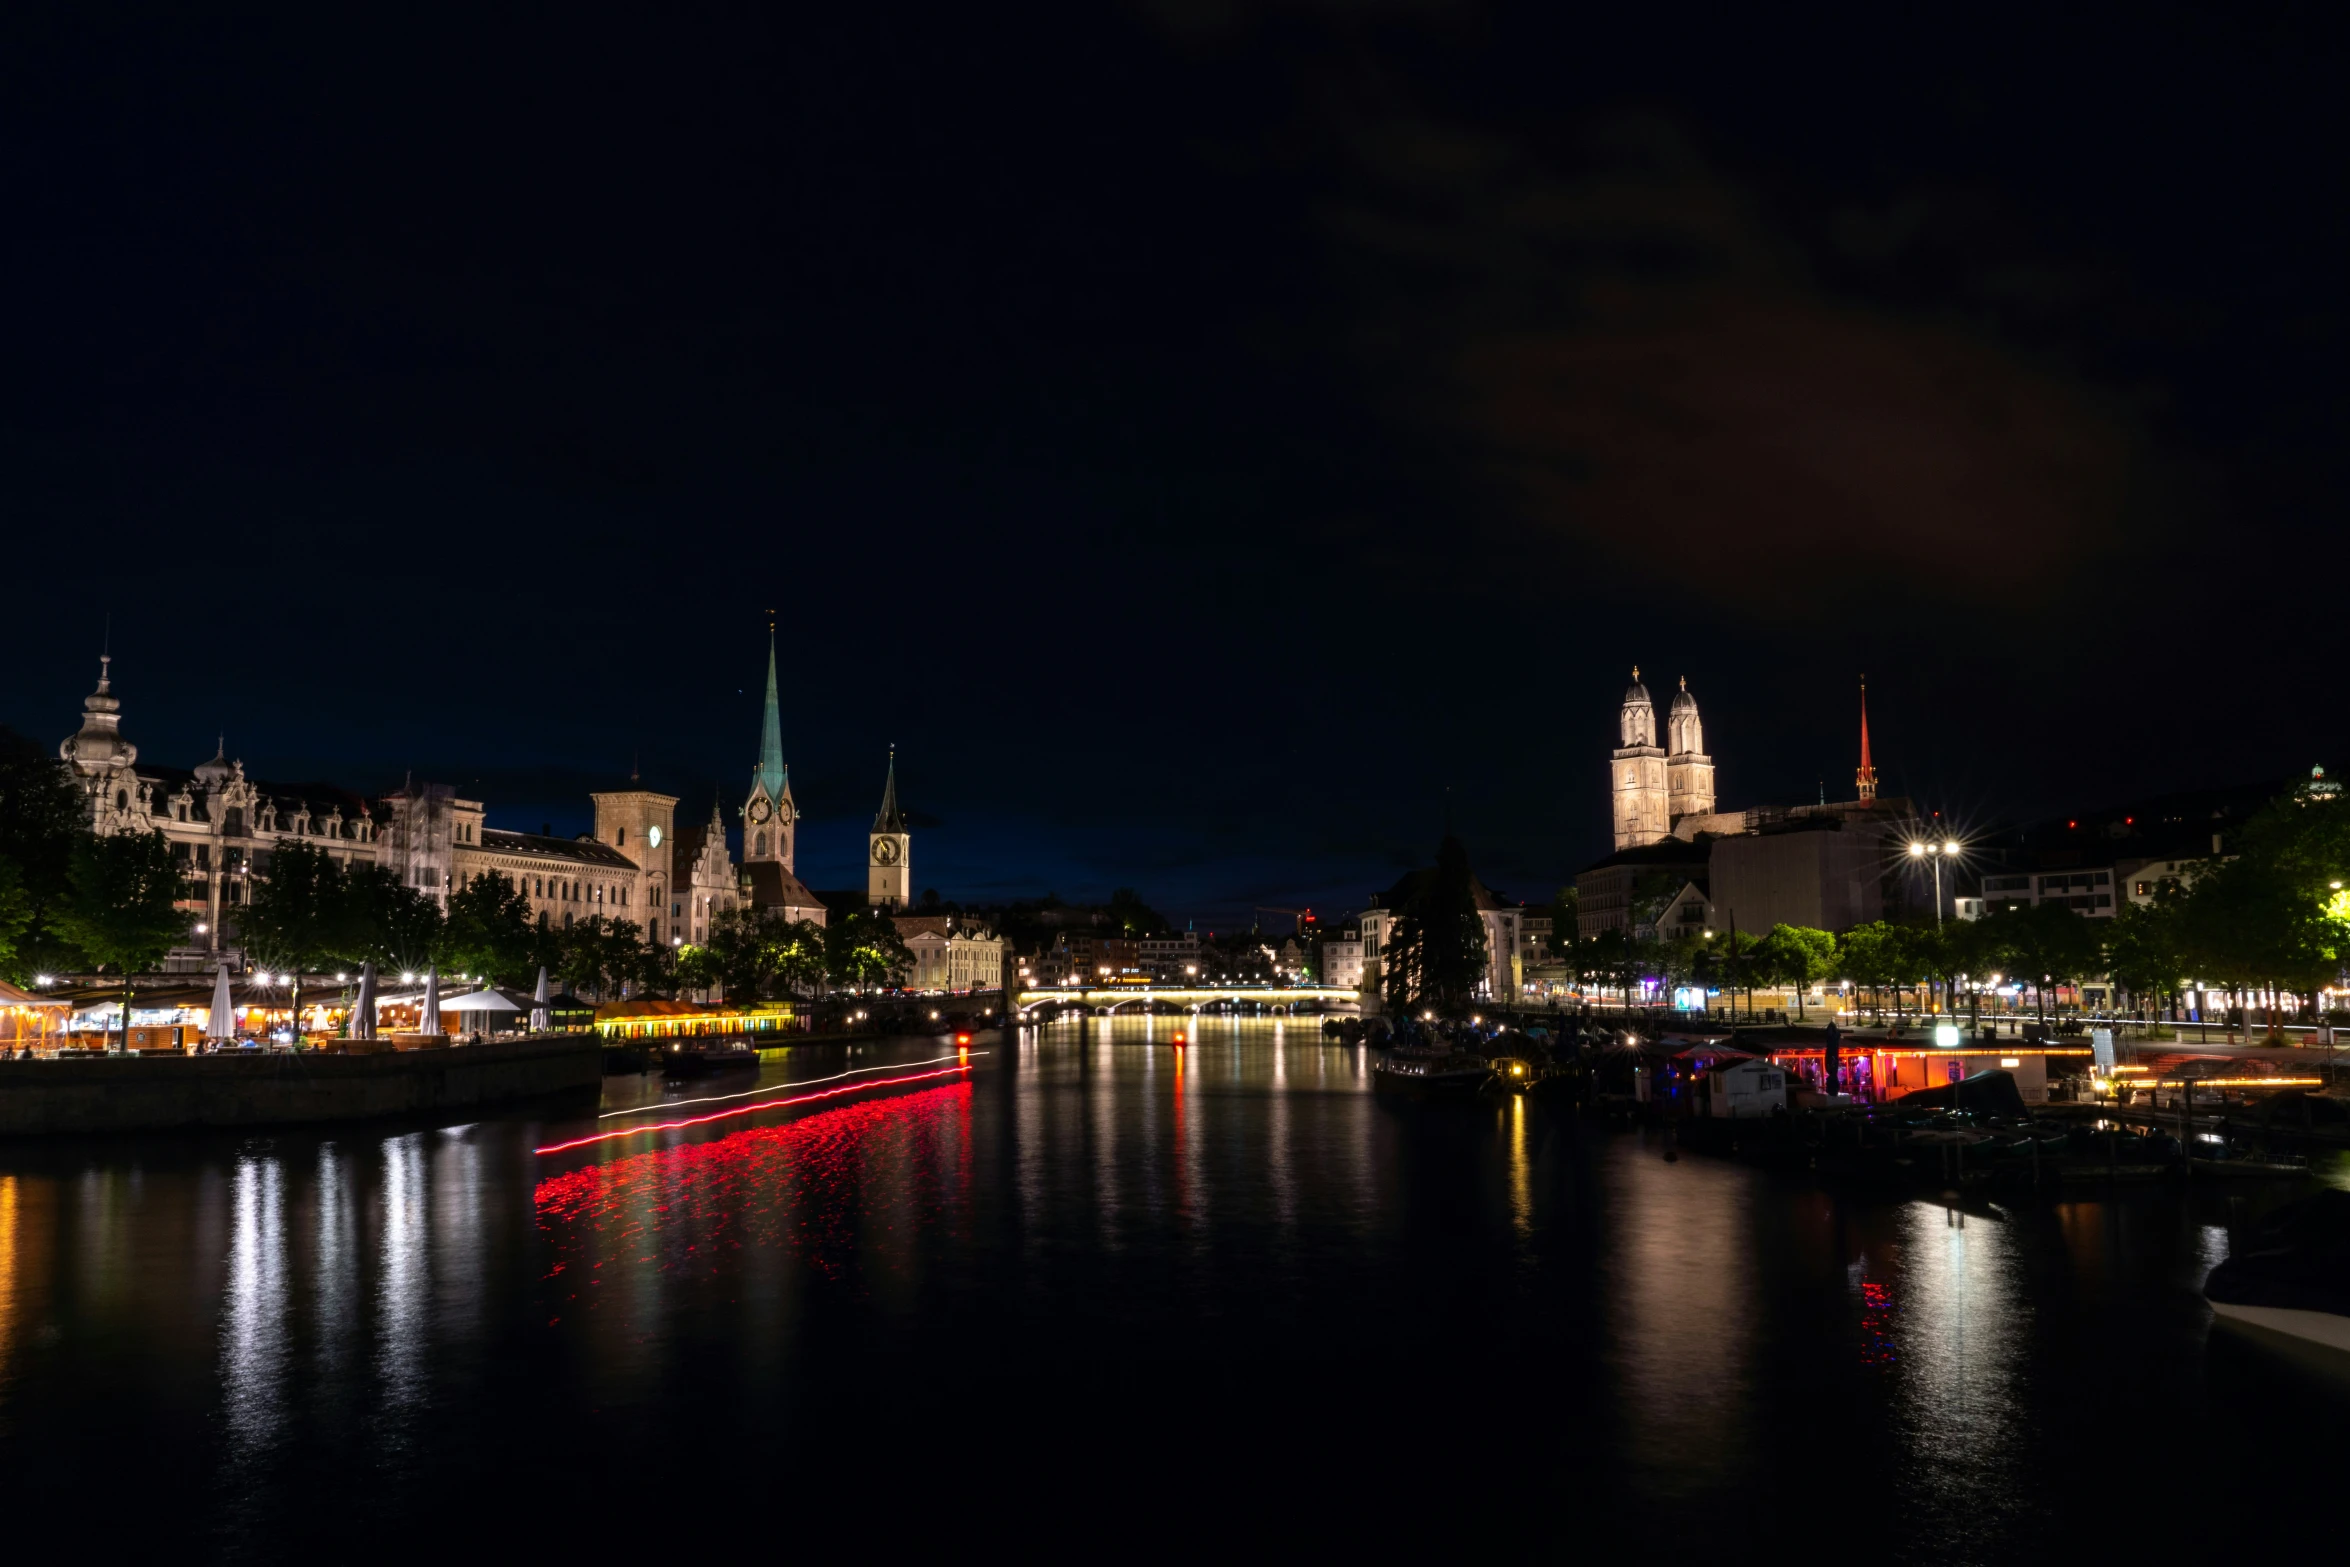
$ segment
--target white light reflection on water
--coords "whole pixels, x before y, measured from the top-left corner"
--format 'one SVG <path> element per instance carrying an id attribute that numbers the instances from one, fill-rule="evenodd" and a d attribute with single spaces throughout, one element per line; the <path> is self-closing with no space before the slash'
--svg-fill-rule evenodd
<path id="1" fill-rule="evenodd" d="M 330 1372 L 342 1370 L 358 1317 L 361 1238 L 354 1223 L 350 1183 L 353 1172 L 347 1171 L 335 1144 L 328 1141 L 319 1148 L 317 1172 L 315 1358 L 321 1369 Z"/>
<path id="2" fill-rule="evenodd" d="M 243 1458 L 257 1457 L 269 1445 L 281 1422 L 287 1335 L 287 1297 L 283 1169 L 276 1157 L 245 1156 L 239 1160 L 232 1183 L 232 1215 L 226 1296 L 221 1324 L 221 1373 L 226 1422 L 231 1444 Z"/>
<path id="3" fill-rule="evenodd" d="M 1121 1249 L 1121 1180 L 1118 1155 L 1119 1095 L 1117 1076 L 1117 1050 L 1112 1041 L 1113 1019 L 1100 1019 L 1097 1033 L 1094 1019 L 1079 1021 L 1081 1048 L 1085 1051 L 1093 1089 L 1086 1131 L 1094 1154 L 1095 1199 L 1099 1234 L 1105 1249 Z"/>
<path id="4" fill-rule="evenodd" d="M 1272 1030 L 1272 1061 L 1267 1158 L 1267 1168 L 1277 1230 L 1285 1244 L 1295 1237 L 1298 1201 L 1296 1174 L 1293 1165 L 1292 1111 L 1289 1096 L 1288 1047 L 1284 1025 L 1276 1020 Z"/>
<path id="5" fill-rule="evenodd" d="M 2024 1394 L 2022 1356 L 2032 1331 L 2031 1310 L 2020 1294 L 2018 1242 L 2011 1226 L 1994 1218 L 1918 1201 L 1904 1211 L 1891 1269 L 1890 1315 L 1896 1385 L 1895 1428 L 1908 1453 L 1899 1473 L 1918 1514 L 1946 1528 L 1983 1528 L 2012 1508 L 2021 1493 L 2014 1414 Z"/>
<path id="6" fill-rule="evenodd" d="M 423 1133 L 388 1138 L 383 1145 L 383 1213 L 380 1270 L 377 1292 L 378 1370 L 387 1404 L 398 1409 L 419 1401 L 425 1392 L 425 1352 L 429 1330 L 429 1292 L 427 1157 Z"/>

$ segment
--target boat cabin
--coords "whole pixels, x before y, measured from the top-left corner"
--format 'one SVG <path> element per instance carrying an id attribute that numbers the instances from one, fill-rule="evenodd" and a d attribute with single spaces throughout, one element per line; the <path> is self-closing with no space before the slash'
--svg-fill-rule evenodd
<path id="1" fill-rule="evenodd" d="M 1783 1066 L 1757 1057 L 1722 1061 L 1706 1070 L 1701 1076 L 1705 1104 L 1704 1113 L 1711 1118 L 1762 1118 L 1787 1109 L 1787 1074 Z"/>

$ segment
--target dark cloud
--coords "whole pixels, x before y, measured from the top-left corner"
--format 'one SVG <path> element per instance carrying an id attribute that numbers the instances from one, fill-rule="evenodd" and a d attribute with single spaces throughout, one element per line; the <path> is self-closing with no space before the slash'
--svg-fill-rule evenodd
<path id="1" fill-rule="evenodd" d="M 1574 138 L 1568 158 L 1551 159 L 1525 138 L 1407 118 L 1352 135 L 1366 177 L 1363 193 L 1332 211 L 1330 226 L 1359 291 L 1357 349 L 1376 365 L 1397 414 L 1443 435 L 1555 559 L 1597 553 L 1617 567 L 1666 564 L 1687 592 L 1733 605 L 1838 584 L 1900 583 L 1933 597 L 1995 593 L 2024 606 L 2157 522 L 2158 461 L 2120 399 L 1945 308 L 1907 311 L 1839 296 L 1814 280 L 1799 247 L 1773 228 L 1760 200 L 1704 160 L 1677 125 L 1643 116 L 1608 118 Z M 1855 243 L 1892 246 L 1909 217 L 1897 212 Z"/>

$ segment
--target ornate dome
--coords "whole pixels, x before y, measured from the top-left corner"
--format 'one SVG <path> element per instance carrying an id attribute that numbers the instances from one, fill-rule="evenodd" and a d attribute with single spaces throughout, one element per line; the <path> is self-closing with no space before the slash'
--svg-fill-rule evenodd
<path id="1" fill-rule="evenodd" d="M 226 783 L 234 775 L 234 767 L 225 757 L 225 736 L 222 736 L 215 757 L 199 765 L 193 770 L 194 776 L 199 785 L 207 789 L 216 789 Z"/>
<path id="2" fill-rule="evenodd" d="M 1680 679 L 1680 688 L 1671 705 L 1672 714 L 1695 713 L 1697 706 L 1694 697 L 1688 690 L 1685 676 Z"/>
<path id="3" fill-rule="evenodd" d="M 138 749 L 120 734 L 120 700 L 110 692 L 110 657 L 102 656 L 100 678 L 95 691 L 84 700 L 85 716 L 79 732 L 60 743 L 60 758 L 91 772 L 101 772 L 115 766 L 128 766 L 135 762 Z"/>
<path id="4" fill-rule="evenodd" d="M 1653 706 L 1649 692 L 1641 682 L 1638 666 L 1632 666 L 1632 683 L 1627 690 L 1623 703 L 1628 706 L 1636 705 Z"/>

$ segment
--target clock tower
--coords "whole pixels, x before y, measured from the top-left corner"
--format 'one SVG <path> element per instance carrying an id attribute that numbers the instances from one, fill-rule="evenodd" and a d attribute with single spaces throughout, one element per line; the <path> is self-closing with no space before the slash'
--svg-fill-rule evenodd
<path id="1" fill-rule="evenodd" d="M 743 811 L 743 864 L 748 865 L 765 862 L 780 864 L 787 873 L 795 870 L 796 810 L 781 747 L 777 669 L 772 622 L 759 756 Z"/>
<path id="2" fill-rule="evenodd" d="M 869 867 L 868 904 L 889 909 L 902 908 L 909 902 L 910 868 L 910 837 L 896 797 L 893 745 L 883 800 L 869 837 Z"/>

